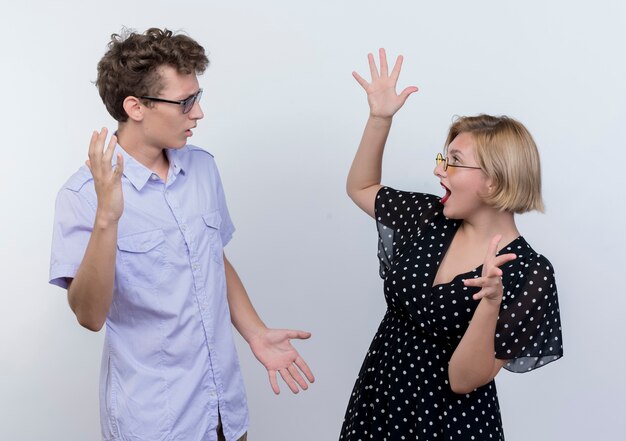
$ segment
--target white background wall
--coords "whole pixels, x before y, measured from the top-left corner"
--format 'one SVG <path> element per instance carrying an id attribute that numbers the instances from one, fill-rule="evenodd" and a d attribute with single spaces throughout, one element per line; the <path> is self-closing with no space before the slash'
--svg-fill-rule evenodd
<path id="1" fill-rule="evenodd" d="M 519 225 L 526 238 L 555 265 L 559 286 L 566 357 L 557 363 L 526 376 L 504 372 L 497 377 L 507 440 L 611 440 L 623 437 L 626 387 L 623 373 L 626 293 L 622 279 L 624 263 L 626 72 L 626 7 L 623 1 L 396 1 L 161 1 L 27 1 L 3 3 L 0 21 L 2 32 L 1 70 L 0 270 L 2 275 L 0 318 L 0 440 L 95 440 L 99 438 L 97 387 L 102 336 L 80 328 L 68 307 L 64 291 L 47 284 L 54 197 L 61 184 L 85 160 L 90 132 L 102 126 L 114 127 L 92 83 L 109 35 L 125 26 L 143 30 L 151 25 L 185 30 L 208 49 L 212 65 L 201 79 L 205 117 L 191 140 L 216 155 L 238 232 L 226 251 L 239 271 L 260 314 L 269 325 L 311 330 L 313 338 L 297 345 L 318 378 L 306 394 L 273 396 L 263 370 L 240 339 L 239 346 L 252 415 L 251 440 L 337 440 L 348 398 L 366 350 L 384 312 L 381 280 L 377 277 L 376 234 L 373 222 L 348 200 L 343 185 L 367 115 L 366 96 L 351 76 L 352 69 L 367 74 L 366 53 L 384 45 L 392 56 L 402 53 L 406 58 L 400 86 L 415 84 L 421 88 L 396 118 L 386 157 L 383 182 L 397 188 L 441 192 L 431 173 L 453 115 L 488 113 L 512 115 L 525 123 L 535 137 L 542 155 L 546 214 L 520 216 Z"/>

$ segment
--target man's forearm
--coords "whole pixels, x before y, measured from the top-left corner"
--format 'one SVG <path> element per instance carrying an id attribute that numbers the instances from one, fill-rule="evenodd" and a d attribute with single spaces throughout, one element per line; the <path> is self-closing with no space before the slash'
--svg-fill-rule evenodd
<path id="1" fill-rule="evenodd" d="M 68 286 L 68 298 L 70 306 L 82 326 L 93 331 L 99 331 L 104 324 L 111 304 L 114 281 L 118 225 L 118 221 L 102 221 L 97 219 L 83 259 L 75 277 Z"/>
<path id="2" fill-rule="evenodd" d="M 250 300 L 240 278 L 232 265 L 224 254 L 224 260 L 227 288 L 227 295 L 231 318 L 232 323 L 245 340 L 249 343 L 252 338 L 262 330 L 267 328 L 260 318 Z"/>

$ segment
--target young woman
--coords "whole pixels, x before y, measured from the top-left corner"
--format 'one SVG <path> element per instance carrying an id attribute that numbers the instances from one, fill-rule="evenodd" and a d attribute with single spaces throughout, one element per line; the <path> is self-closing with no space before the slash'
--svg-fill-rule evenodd
<path id="1" fill-rule="evenodd" d="M 445 192 L 443 197 L 397 190 L 380 185 L 383 151 L 393 117 L 417 87 L 407 87 L 398 95 L 395 90 L 403 59 L 399 57 L 389 74 L 385 51 L 380 49 L 380 71 L 370 53 L 368 58 L 372 80 L 368 82 L 355 72 L 354 76 L 367 93 L 370 115 L 347 181 L 347 192 L 356 204 L 378 222 L 380 270 L 388 308 L 359 373 L 347 410 L 340 440 L 504 440 L 494 378 L 502 367 L 513 372 L 527 372 L 562 357 L 561 330 L 556 286 L 552 266 L 545 257 L 535 252 L 519 233 L 513 214 L 543 209 L 539 157 L 535 143 L 524 126 L 511 118 L 484 115 L 459 118 L 450 129 L 443 153 L 438 155 L 434 172 Z"/>

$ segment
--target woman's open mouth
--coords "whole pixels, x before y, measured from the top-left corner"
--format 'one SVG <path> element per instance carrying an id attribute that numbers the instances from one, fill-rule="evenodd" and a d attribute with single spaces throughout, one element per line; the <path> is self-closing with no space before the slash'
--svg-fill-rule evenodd
<path id="1" fill-rule="evenodd" d="M 451 191 L 443 184 L 440 185 L 445 189 L 445 194 L 441 199 L 441 203 L 443 204 L 447 203 L 446 202 L 449 198 L 451 194 Z"/>

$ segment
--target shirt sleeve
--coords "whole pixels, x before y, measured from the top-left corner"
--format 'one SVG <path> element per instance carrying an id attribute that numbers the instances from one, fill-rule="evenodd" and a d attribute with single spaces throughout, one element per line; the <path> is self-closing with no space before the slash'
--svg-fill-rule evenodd
<path id="1" fill-rule="evenodd" d="M 82 260 L 92 231 L 95 218 L 95 208 L 78 192 L 63 187 L 57 196 L 53 228 L 49 283 L 65 288 L 69 285 L 67 279 L 74 278 Z"/>
<path id="2" fill-rule="evenodd" d="M 221 219 L 220 230 L 220 236 L 222 241 L 222 245 L 226 246 L 231 239 L 235 229 L 234 225 L 230 216 L 222 183 L 216 164 L 213 162 L 214 179 L 216 180 L 216 192 L 217 204 Z"/>
<path id="3" fill-rule="evenodd" d="M 375 203 L 375 217 L 377 225 L 379 239 L 378 244 L 378 255 L 380 263 L 380 276 L 384 278 L 395 256 L 411 243 L 412 238 L 421 235 L 423 230 L 427 228 L 432 219 L 439 213 L 441 205 L 439 198 L 433 195 L 421 193 L 401 191 L 388 187 L 382 187 L 377 193 Z"/>
<path id="4" fill-rule="evenodd" d="M 496 358 L 510 360 L 504 367 L 510 371 L 520 373 L 536 369 L 560 358 L 563 354 L 560 315 L 554 271 L 549 261 L 543 256 L 534 254 L 525 258 L 513 260 L 518 269 L 517 275 L 508 282 L 501 307 L 496 330 L 495 342 Z"/>

